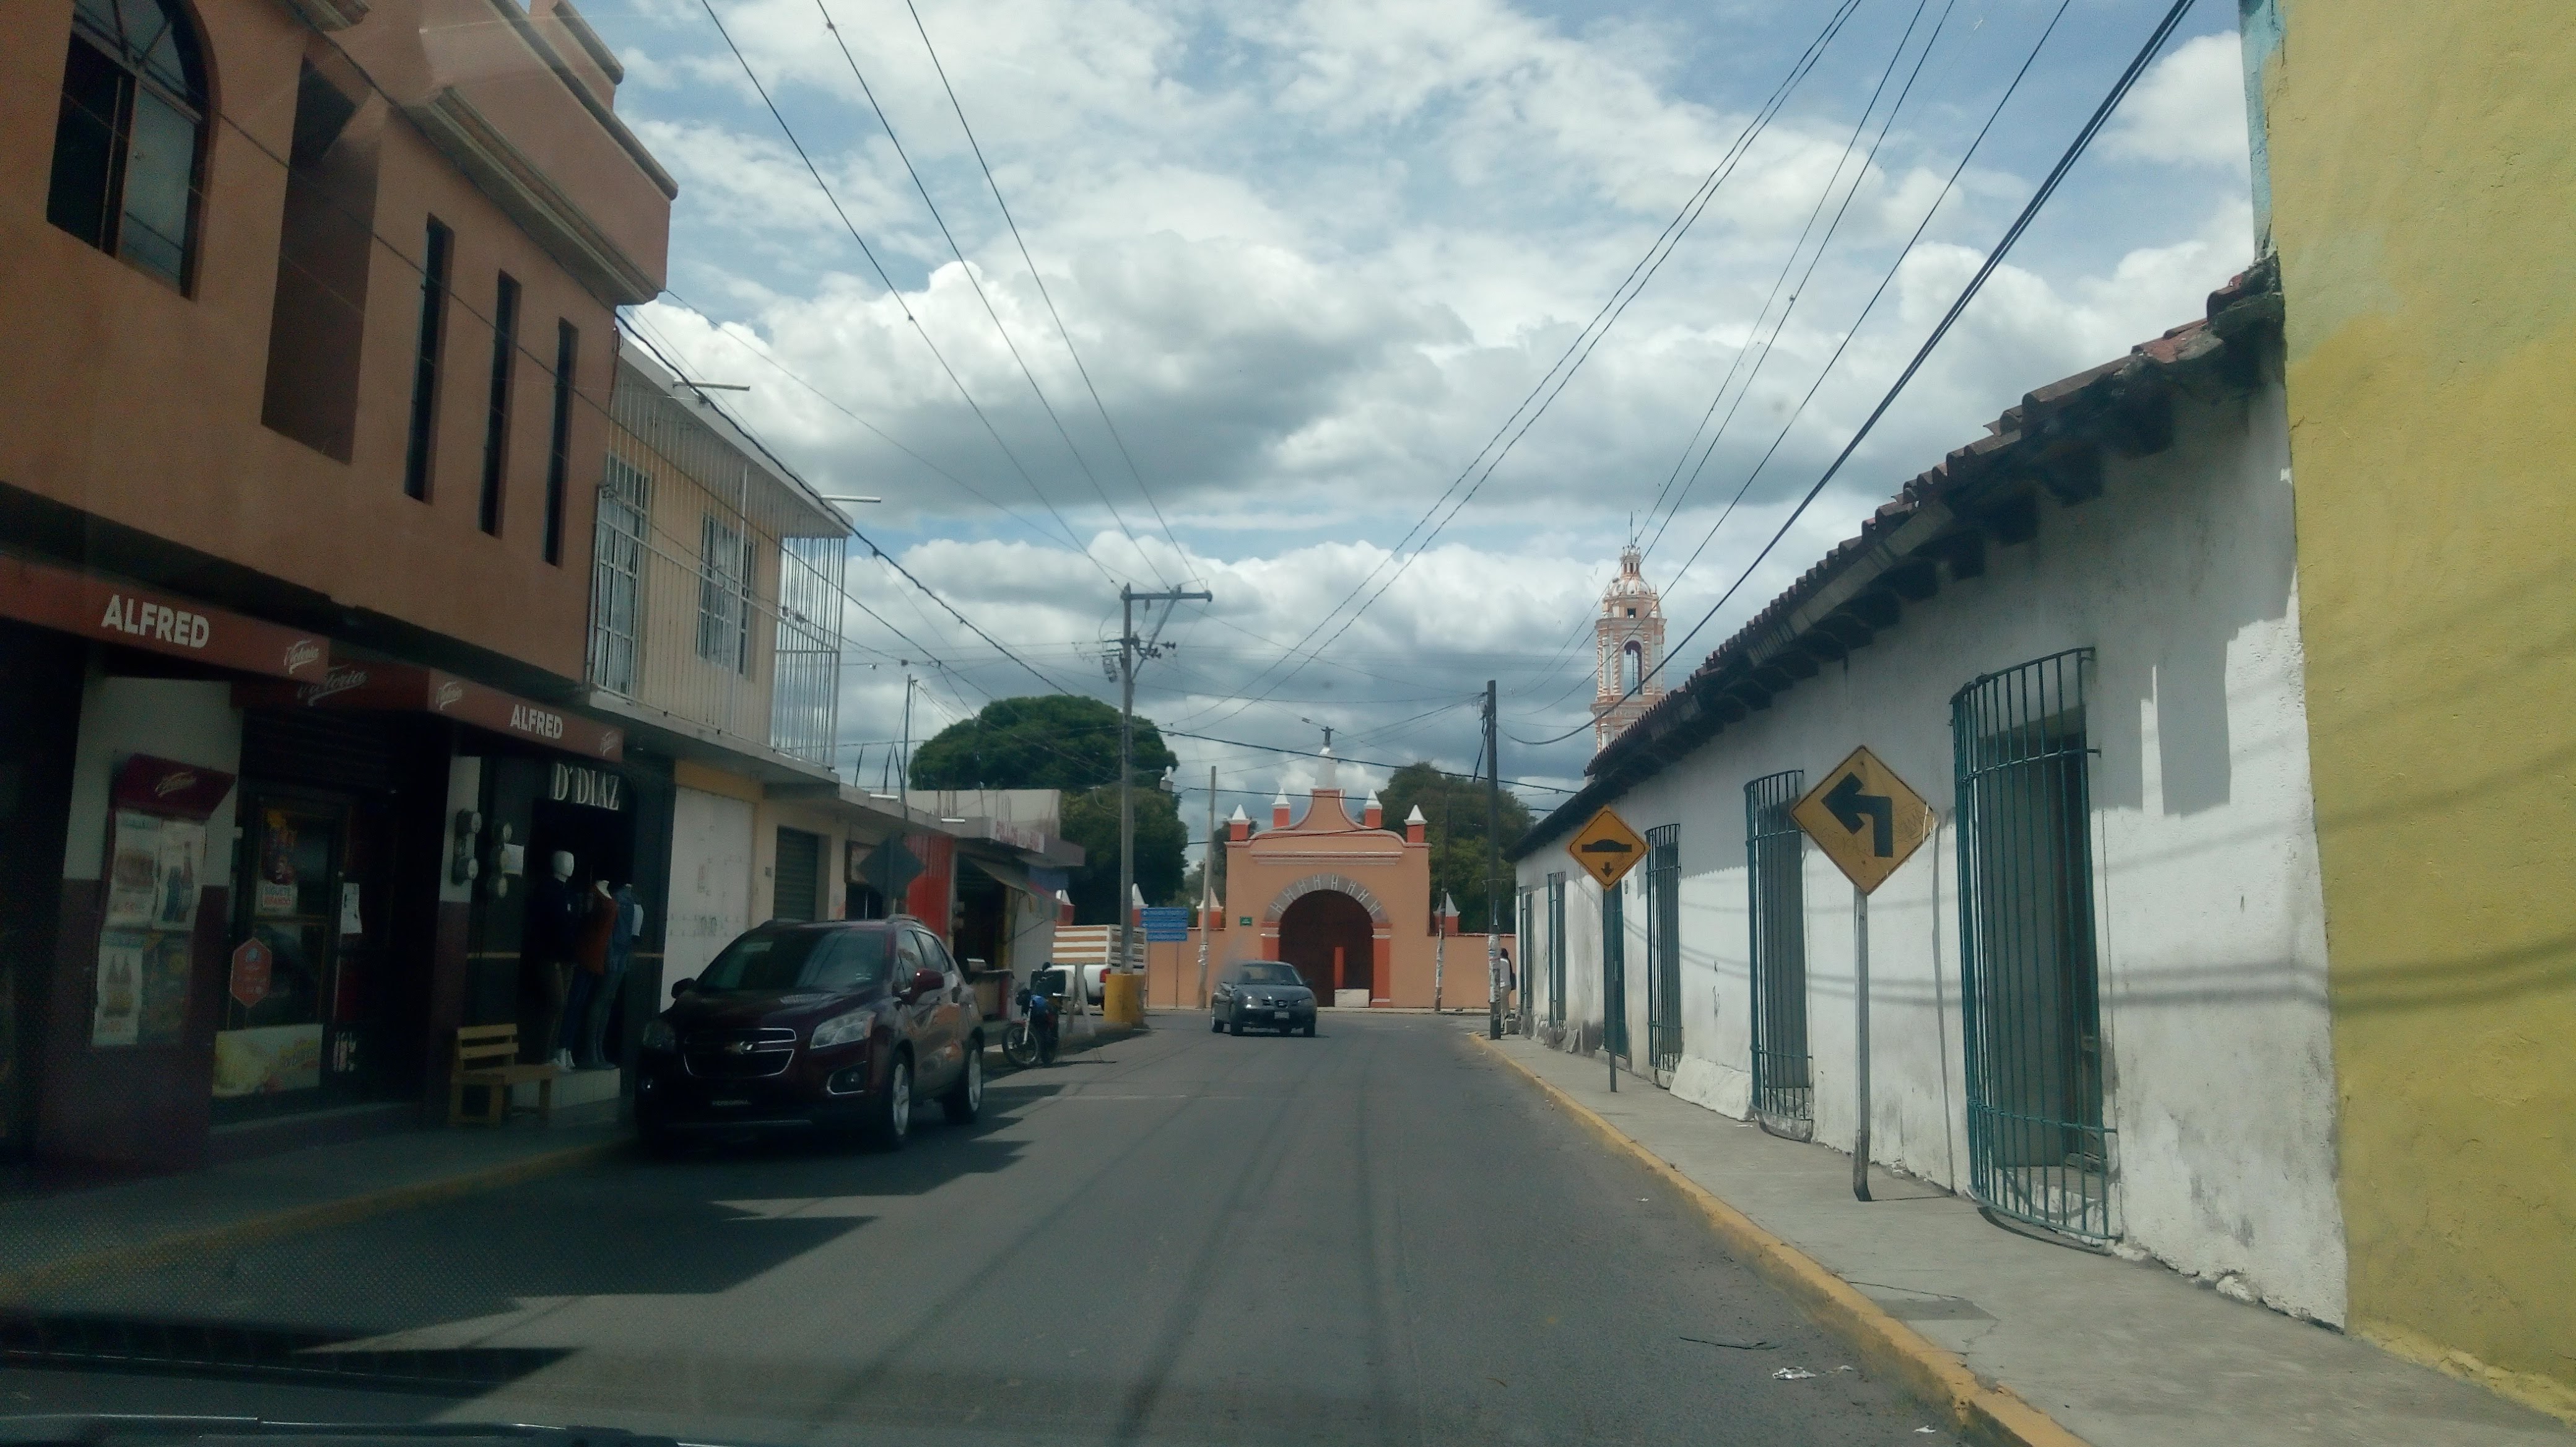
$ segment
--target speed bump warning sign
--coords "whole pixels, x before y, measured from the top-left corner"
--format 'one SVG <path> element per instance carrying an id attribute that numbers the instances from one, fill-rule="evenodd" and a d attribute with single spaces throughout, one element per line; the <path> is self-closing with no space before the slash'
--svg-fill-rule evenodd
<path id="1" fill-rule="evenodd" d="M 1567 851 L 1595 882 L 1605 889 L 1610 888 L 1646 856 L 1646 842 L 1611 809 L 1605 806 L 1568 842 Z"/>

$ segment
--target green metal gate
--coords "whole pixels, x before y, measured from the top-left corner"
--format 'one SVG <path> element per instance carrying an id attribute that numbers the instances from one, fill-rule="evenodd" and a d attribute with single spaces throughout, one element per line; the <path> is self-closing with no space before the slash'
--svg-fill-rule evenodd
<path id="1" fill-rule="evenodd" d="M 1994 1212 L 2099 1244 L 2115 1238 L 2109 1187 L 2114 1141 L 2105 1114 L 2090 855 L 2089 751 L 2086 740 L 2085 687 L 2093 650 L 2078 648 L 1975 679 L 1952 698 L 1957 793 L 1965 1065 L 1972 1190 Z"/>
<path id="2" fill-rule="evenodd" d="M 1753 1029 L 1752 1042 L 1755 1105 L 1760 1119 L 1812 1129 L 1812 1062 L 1807 1035 L 1803 878 L 1805 836 L 1789 812 L 1804 792 L 1803 771 L 1789 770 L 1751 780 L 1745 788 Z"/>
<path id="3" fill-rule="evenodd" d="M 1547 916 L 1546 934 L 1547 970 L 1546 1020 L 1551 1025 L 1562 1026 L 1565 1022 L 1567 956 L 1566 945 L 1566 897 L 1567 875 L 1563 872 L 1552 872 L 1546 876 Z"/>
<path id="4" fill-rule="evenodd" d="M 1644 835 L 1650 850 L 1646 861 L 1649 1053 L 1654 1070 L 1668 1072 L 1678 1069 L 1684 1045 L 1680 991 L 1679 886 L 1680 875 L 1679 824 L 1651 827 Z"/>

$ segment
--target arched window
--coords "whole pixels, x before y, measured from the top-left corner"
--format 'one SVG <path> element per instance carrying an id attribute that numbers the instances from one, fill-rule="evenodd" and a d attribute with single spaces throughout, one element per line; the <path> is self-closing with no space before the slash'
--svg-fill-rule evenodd
<path id="1" fill-rule="evenodd" d="M 1642 675 L 1642 643 L 1632 639 L 1622 649 L 1620 664 L 1620 687 L 1623 694 L 1636 692 L 1639 687 Z"/>
<path id="2" fill-rule="evenodd" d="M 48 219 L 66 231 L 185 290 L 191 278 L 208 95 L 199 38 L 176 0 L 78 0 L 63 83 L 48 202 Z"/>

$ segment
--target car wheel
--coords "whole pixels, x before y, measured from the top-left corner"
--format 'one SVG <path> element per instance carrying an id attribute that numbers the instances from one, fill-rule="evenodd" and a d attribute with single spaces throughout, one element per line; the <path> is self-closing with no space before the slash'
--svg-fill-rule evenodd
<path id="1" fill-rule="evenodd" d="M 1316 1022 L 1310 1021 L 1302 1027 L 1302 1034 L 1307 1038 L 1314 1038 L 1318 1032 Z"/>
<path id="2" fill-rule="evenodd" d="M 1225 1023 L 1222 1018 L 1211 1014 L 1211 1028 L 1213 1033 L 1222 1033 L 1225 1028 Z"/>
<path id="3" fill-rule="evenodd" d="M 1240 1020 L 1231 1020 L 1226 1023 L 1227 1032 L 1233 1036 L 1240 1037 L 1244 1032 L 1244 1028 Z"/>
<path id="4" fill-rule="evenodd" d="M 892 1063 L 886 1085 L 871 1103 L 866 1133 L 871 1143 L 881 1150 L 900 1150 L 907 1140 L 911 1123 L 913 1070 L 910 1056 L 898 1054 Z"/>
<path id="5" fill-rule="evenodd" d="M 646 1157 L 656 1160 L 666 1160 L 676 1157 L 680 1152 L 683 1144 L 680 1136 L 666 1126 L 649 1122 L 638 1122 L 638 1147 Z"/>
<path id="6" fill-rule="evenodd" d="M 941 1100 L 949 1123 L 961 1125 L 973 1123 L 978 1117 L 984 1089 L 981 1036 L 969 1042 L 967 1056 L 958 1081 Z"/>

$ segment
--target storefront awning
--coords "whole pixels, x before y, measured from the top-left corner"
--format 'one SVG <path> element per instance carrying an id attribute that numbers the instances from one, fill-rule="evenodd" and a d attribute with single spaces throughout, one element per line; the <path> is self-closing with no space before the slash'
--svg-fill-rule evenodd
<path id="1" fill-rule="evenodd" d="M 1033 872 L 1018 863 L 969 855 L 967 860 L 983 873 L 1007 887 L 1027 894 L 1049 908 L 1054 904 L 1054 892 L 1031 877 Z M 1048 871 L 1060 876 L 1061 871 Z"/>
<path id="2" fill-rule="evenodd" d="M 472 682 L 440 670 L 399 663 L 349 661 L 333 667 L 317 681 L 293 685 L 235 685 L 236 701 L 247 706 L 424 711 L 568 752 L 615 762 L 623 761 L 624 730 Z"/>
<path id="3" fill-rule="evenodd" d="M 192 660 L 231 670 L 293 680 L 321 680 L 331 666 L 329 642 L 319 635 L 243 616 L 159 590 L 12 556 L 0 555 L 0 615 L 99 641 Z"/>

